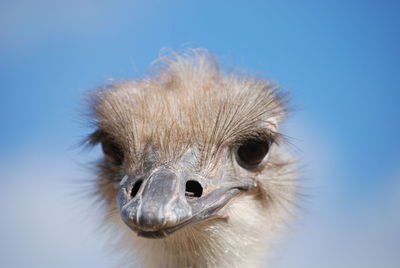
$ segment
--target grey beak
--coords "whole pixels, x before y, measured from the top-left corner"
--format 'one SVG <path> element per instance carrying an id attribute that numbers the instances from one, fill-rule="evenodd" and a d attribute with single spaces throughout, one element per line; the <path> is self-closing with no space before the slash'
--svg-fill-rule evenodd
<path id="1" fill-rule="evenodd" d="M 227 183 L 210 192 L 206 196 L 201 196 L 203 187 L 200 182 L 194 181 L 198 191 L 194 193 L 187 191 L 187 179 L 180 178 L 175 172 L 165 168 L 160 168 L 150 174 L 147 178 L 127 177 L 121 181 L 120 188 L 118 192 L 118 203 L 122 218 L 127 225 L 141 236 L 156 238 L 163 237 L 191 223 L 200 221 L 208 218 L 220 209 L 234 196 L 242 191 L 246 191 L 257 185 L 252 181 L 236 183 Z"/>
<path id="2" fill-rule="evenodd" d="M 131 187 L 130 196 L 132 199 L 123 206 L 121 211 L 123 219 L 131 225 L 139 226 L 143 231 L 155 231 L 174 226 L 192 215 L 191 207 L 186 200 L 185 195 L 185 185 L 179 181 L 175 173 L 165 169 L 162 169 L 155 172 L 147 179 L 142 182 L 139 191 L 136 193 L 132 193 L 133 187 Z"/>

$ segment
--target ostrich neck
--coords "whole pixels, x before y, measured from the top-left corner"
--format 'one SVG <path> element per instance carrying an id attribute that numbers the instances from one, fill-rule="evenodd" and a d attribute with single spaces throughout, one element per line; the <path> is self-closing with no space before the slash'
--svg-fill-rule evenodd
<path id="1" fill-rule="evenodd" d="M 140 267 L 158 267 L 173 268 L 188 267 L 197 268 L 232 267 L 258 267 L 259 255 L 260 251 L 259 243 L 255 243 L 255 240 L 250 241 L 248 237 L 242 237 L 239 235 L 233 238 L 232 237 L 224 238 L 216 229 L 214 233 L 203 232 L 202 234 L 190 231 L 174 234 L 173 236 L 162 239 L 151 240 L 141 238 L 138 244 L 136 244 L 138 258 L 141 263 Z M 144 247 L 137 247 L 140 245 Z"/>
<path id="2" fill-rule="evenodd" d="M 133 246 L 136 253 L 135 258 L 139 263 L 138 267 L 163 268 L 179 268 L 184 267 L 199 268 L 250 267 L 260 267 L 260 263 L 263 257 L 275 239 L 278 228 L 277 224 L 281 220 L 270 218 L 268 213 L 263 213 L 262 207 L 250 196 L 242 196 L 234 201 L 225 211 L 220 211 L 225 215 L 229 215 L 228 220 L 215 220 L 198 223 L 192 226 L 188 226 L 165 238 L 161 239 L 148 239 L 135 236 Z"/>

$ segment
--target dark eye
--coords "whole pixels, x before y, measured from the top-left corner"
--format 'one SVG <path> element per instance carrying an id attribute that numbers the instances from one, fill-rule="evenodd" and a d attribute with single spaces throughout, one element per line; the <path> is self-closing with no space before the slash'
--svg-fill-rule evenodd
<path id="1" fill-rule="evenodd" d="M 270 147 L 270 143 L 269 142 L 252 139 L 250 139 L 244 143 L 238 148 L 237 155 L 241 163 L 249 167 L 254 167 L 261 163 L 263 159 L 264 159 L 268 152 Z"/>
<path id="2" fill-rule="evenodd" d="M 102 149 L 107 160 L 114 164 L 118 165 L 122 164 L 123 158 L 124 157 L 122 151 L 118 145 L 114 142 L 109 140 L 105 140 L 101 142 Z"/>

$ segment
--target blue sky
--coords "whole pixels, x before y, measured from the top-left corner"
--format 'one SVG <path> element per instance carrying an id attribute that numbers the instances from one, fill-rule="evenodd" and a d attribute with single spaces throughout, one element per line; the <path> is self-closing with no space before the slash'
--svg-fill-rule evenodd
<path id="1" fill-rule="evenodd" d="M 38 213 L 26 222 L 43 226 L 39 218 L 50 212 L 43 203 L 60 202 L 61 207 L 69 206 L 68 198 L 56 198 L 58 190 L 62 197 L 69 179 L 90 176 L 79 165 L 95 158 L 98 151 L 85 153 L 73 148 L 89 130 L 79 115 L 84 111 L 82 97 L 85 91 L 108 82 L 112 79 L 133 79 L 145 75 L 149 65 L 159 54 L 163 48 L 205 47 L 215 54 L 225 69 L 243 70 L 278 82 L 290 93 L 294 112 L 285 127 L 296 152 L 305 164 L 304 180 L 311 197 L 304 204 L 311 215 L 304 216 L 301 225 L 280 264 L 286 267 L 321 267 L 319 261 L 327 258 L 331 252 L 344 253 L 344 261 L 335 263 L 347 267 L 372 267 L 373 261 L 349 249 L 344 252 L 340 245 L 346 244 L 353 249 L 360 247 L 366 256 L 371 252 L 378 252 L 377 260 L 386 259 L 388 268 L 400 264 L 400 258 L 392 254 L 400 249 L 400 233 L 395 226 L 399 224 L 400 183 L 400 116 L 400 69 L 398 65 L 400 58 L 400 4 L 396 1 L 283 1 L 109 1 L 79 0 L 61 1 L 40 0 L 34 1 L 16 0 L 12 1 L 0 1 L 0 118 L 2 125 L 0 136 L 1 153 L 0 158 L 1 208 L 15 216 L 1 218 L 11 229 L 1 249 L 10 241 L 23 242 L 22 238 L 10 234 L 23 230 L 17 214 L 6 201 L 23 186 L 29 201 L 39 194 L 44 201 L 36 206 Z M 76 239 L 58 253 L 60 260 L 66 250 L 70 252 L 74 267 L 97 264 L 102 253 L 97 247 L 97 240 L 91 236 L 89 244 L 96 244 L 83 261 L 74 246 L 82 241 Z M 26 246 L 24 262 L 12 257 L 13 247 L 8 247 L 9 257 L 0 262 L 8 267 L 12 263 L 22 267 L 27 263 L 51 267 L 52 261 L 45 258 L 39 261 L 32 253 L 32 247 Z M 331 242 L 328 247 L 321 237 L 342 237 L 343 241 Z M 54 230 L 61 240 L 69 241 L 70 235 L 62 235 L 59 230 Z M 319 259 L 312 255 L 313 249 L 321 250 Z M 50 240 L 45 239 L 41 249 L 44 253 Z M 380 249 L 372 244 L 386 245 L 379 256 Z M 65 233 L 73 233 L 78 231 L 71 227 Z M 365 258 L 369 266 L 357 259 Z M 25 229 L 28 238 L 33 234 Z M 31 241 L 36 246 L 34 234 Z"/>

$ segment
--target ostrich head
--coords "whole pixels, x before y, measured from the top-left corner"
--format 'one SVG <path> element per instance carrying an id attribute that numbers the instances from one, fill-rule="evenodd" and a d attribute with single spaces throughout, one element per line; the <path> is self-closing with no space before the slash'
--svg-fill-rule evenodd
<path id="1" fill-rule="evenodd" d="M 105 203 L 111 214 L 108 221 L 120 231 L 126 247 L 135 252 L 135 260 L 140 267 L 234 267 L 246 264 L 246 267 L 257 264 L 257 258 L 286 220 L 290 210 L 295 190 L 291 165 L 292 161 L 283 149 L 279 125 L 285 115 L 284 102 L 275 85 L 268 81 L 221 72 L 213 57 L 206 52 L 195 52 L 188 55 L 177 55 L 163 60 L 164 65 L 152 76 L 139 80 L 117 83 L 94 92 L 92 104 L 96 130 L 89 136 L 91 144 L 101 143 L 104 155 L 98 166 L 97 192 Z"/>

